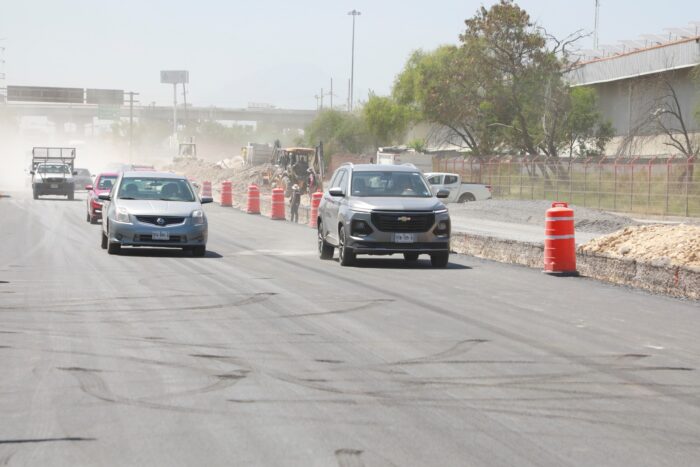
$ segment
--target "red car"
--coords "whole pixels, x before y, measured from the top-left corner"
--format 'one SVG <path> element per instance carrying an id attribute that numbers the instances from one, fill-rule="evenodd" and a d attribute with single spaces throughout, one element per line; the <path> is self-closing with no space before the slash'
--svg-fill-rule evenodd
<path id="1" fill-rule="evenodd" d="M 87 213 L 86 220 L 92 224 L 96 224 L 101 219 L 102 211 L 102 201 L 97 197 L 101 194 L 108 194 L 111 190 L 114 183 L 118 177 L 118 173 L 114 172 L 102 173 L 95 178 L 94 185 L 86 185 L 85 188 L 88 191 L 87 196 Z"/>

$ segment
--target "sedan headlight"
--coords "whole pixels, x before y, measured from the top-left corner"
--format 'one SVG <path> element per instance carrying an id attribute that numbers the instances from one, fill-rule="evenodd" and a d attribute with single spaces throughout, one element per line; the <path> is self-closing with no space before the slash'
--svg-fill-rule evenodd
<path id="1" fill-rule="evenodd" d="M 203 225 L 205 221 L 204 211 L 200 210 L 196 210 L 192 212 L 193 225 Z"/>
<path id="2" fill-rule="evenodd" d="M 128 211 L 125 207 L 118 207 L 116 211 L 116 222 L 125 223 L 130 223 L 130 219 Z"/>

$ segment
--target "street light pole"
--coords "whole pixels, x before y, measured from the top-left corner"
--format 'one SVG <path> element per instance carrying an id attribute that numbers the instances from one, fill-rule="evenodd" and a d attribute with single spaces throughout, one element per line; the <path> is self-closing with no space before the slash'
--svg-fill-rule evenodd
<path id="1" fill-rule="evenodd" d="M 361 15 L 361 12 L 354 9 L 347 14 L 353 16 L 352 35 L 352 42 L 351 65 L 351 77 L 350 81 L 349 102 L 349 111 L 352 111 L 353 107 L 354 81 L 354 60 L 355 38 L 355 22 L 357 16 Z"/>

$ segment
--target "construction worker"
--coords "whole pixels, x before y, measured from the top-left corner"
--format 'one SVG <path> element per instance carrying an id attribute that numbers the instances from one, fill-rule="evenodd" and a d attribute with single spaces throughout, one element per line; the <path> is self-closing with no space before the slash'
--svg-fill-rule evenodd
<path id="1" fill-rule="evenodd" d="M 291 222 L 298 222 L 298 211 L 300 203 L 301 197 L 301 192 L 299 187 L 297 184 L 293 184 L 290 199 Z"/>
<path id="2" fill-rule="evenodd" d="M 308 174 L 308 182 L 309 194 L 313 193 L 315 191 L 316 187 L 316 175 L 312 168 L 308 168 L 310 169 L 307 169 Z"/>

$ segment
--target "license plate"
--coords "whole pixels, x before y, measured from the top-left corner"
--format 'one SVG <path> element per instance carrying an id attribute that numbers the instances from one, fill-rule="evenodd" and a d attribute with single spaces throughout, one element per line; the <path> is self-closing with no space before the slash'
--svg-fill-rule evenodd
<path id="1" fill-rule="evenodd" d="M 152 233 L 152 239 L 155 240 L 169 240 L 169 233 L 164 231 L 157 231 Z"/>
<path id="2" fill-rule="evenodd" d="M 58 188 L 58 184 L 52 184 L 49 186 L 53 189 L 57 189 Z"/>
<path id="3" fill-rule="evenodd" d="M 394 236 L 394 241 L 397 243 L 412 243 L 416 241 L 415 234 L 411 233 L 395 233 Z"/>

